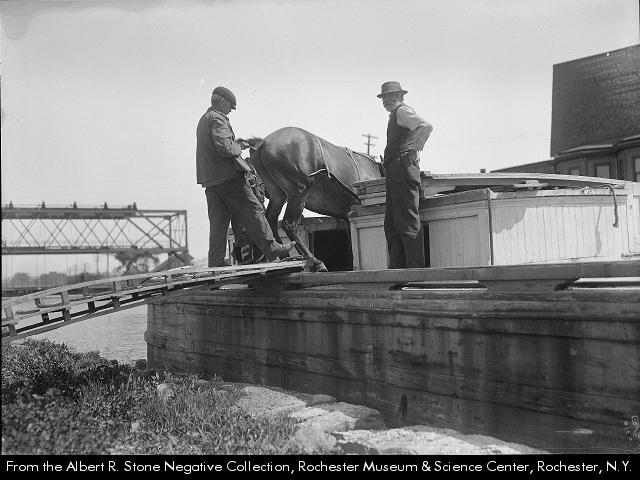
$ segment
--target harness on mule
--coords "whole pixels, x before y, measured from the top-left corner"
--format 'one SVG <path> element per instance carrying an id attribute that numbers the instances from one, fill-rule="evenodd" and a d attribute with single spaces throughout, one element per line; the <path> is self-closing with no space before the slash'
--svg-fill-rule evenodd
<path id="1" fill-rule="evenodd" d="M 318 136 L 313 135 L 317 142 L 320 150 L 321 160 L 324 168 L 313 173 L 308 177 L 311 177 L 316 174 L 325 169 L 328 179 L 332 177 L 331 171 L 326 163 L 325 158 L 324 151 L 321 140 Z M 357 172 L 359 181 L 362 180 L 362 176 L 360 168 L 353 155 L 353 151 L 347 147 L 343 147 L 345 151 L 349 157 L 353 162 Z M 332 176 L 335 177 L 335 175 Z"/>
<path id="2" fill-rule="evenodd" d="M 346 196 L 351 199 L 350 201 L 356 200 L 359 204 L 359 197 L 348 187 L 341 182 L 338 177 L 332 174 L 326 162 L 324 151 L 320 138 L 314 135 L 319 147 L 322 165 L 324 167 L 308 175 L 307 180 L 307 184 L 309 185 L 316 183 L 322 184 L 324 190 L 332 192 L 334 196 L 338 196 L 344 198 Z"/>
<path id="3" fill-rule="evenodd" d="M 324 168 L 310 174 L 308 182 L 311 183 L 312 181 L 312 177 L 318 173 L 325 171 L 327 175 L 328 178 L 331 178 L 331 173 L 325 161 L 324 150 L 322 146 L 322 142 L 318 136 L 314 135 L 314 137 L 319 145 L 322 164 L 323 164 Z"/>
<path id="4" fill-rule="evenodd" d="M 312 173 L 308 177 L 307 182 L 310 184 L 314 182 L 317 174 L 325 174 L 327 179 L 331 180 L 335 184 L 339 184 L 339 190 L 347 192 L 356 199 L 360 198 L 354 193 L 335 176 L 331 172 L 326 162 L 322 143 L 319 137 L 315 135 L 313 135 L 318 144 L 323 168 Z M 362 181 L 362 173 L 360 167 L 354 157 L 354 153 L 366 158 L 378 165 L 381 174 L 384 178 L 385 174 L 381 163 L 376 162 L 374 158 L 368 155 L 353 151 L 347 147 L 342 147 L 353 162 L 357 172 L 358 177 L 358 181 Z"/>
<path id="5" fill-rule="evenodd" d="M 356 168 L 358 175 L 358 179 L 359 181 L 362 180 L 362 176 L 360 170 L 360 169 L 354 157 L 353 158 L 353 153 L 349 148 L 345 147 L 343 147 L 353 162 Z"/>

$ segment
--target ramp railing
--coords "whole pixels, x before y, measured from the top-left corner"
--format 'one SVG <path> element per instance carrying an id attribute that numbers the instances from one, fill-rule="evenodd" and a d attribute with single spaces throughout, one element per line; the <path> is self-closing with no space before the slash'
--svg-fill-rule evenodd
<path id="1" fill-rule="evenodd" d="M 161 297 L 187 294 L 200 289 L 213 289 L 232 284 L 242 284 L 272 276 L 285 275 L 302 271 L 305 265 L 305 260 L 284 260 L 284 261 L 237 266 L 206 268 L 182 267 L 164 271 L 96 280 L 53 288 L 17 297 L 2 299 L 2 343 L 55 329 L 94 317 L 149 303 Z"/>

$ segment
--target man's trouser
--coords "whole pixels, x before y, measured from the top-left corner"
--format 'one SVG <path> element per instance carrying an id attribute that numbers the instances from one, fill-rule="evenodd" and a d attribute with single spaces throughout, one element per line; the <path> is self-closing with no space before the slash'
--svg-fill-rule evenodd
<path id="1" fill-rule="evenodd" d="M 251 240 L 246 228 L 239 223 L 232 215 L 231 222 L 231 227 L 233 231 L 234 239 L 234 246 L 232 254 L 237 264 L 247 264 L 262 260 L 263 262 L 265 256 L 255 244 Z M 261 180 L 257 175 L 247 175 L 247 182 L 259 202 L 264 205 L 265 196 L 264 185 Z"/>
<path id="2" fill-rule="evenodd" d="M 412 151 L 386 162 L 386 206 L 384 228 L 389 256 L 389 268 L 425 268 L 425 259 L 423 231 L 419 214 L 419 193 L 421 185 L 417 154 Z"/>
<path id="3" fill-rule="evenodd" d="M 269 224 L 265 217 L 263 205 L 257 199 L 244 177 L 239 177 L 211 187 L 207 187 L 205 191 L 207 200 L 210 227 L 208 261 L 208 267 L 225 266 L 225 257 L 227 246 L 227 235 L 232 215 L 246 230 L 253 243 L 265 254 L 272 252 L 276 244 Z"/>

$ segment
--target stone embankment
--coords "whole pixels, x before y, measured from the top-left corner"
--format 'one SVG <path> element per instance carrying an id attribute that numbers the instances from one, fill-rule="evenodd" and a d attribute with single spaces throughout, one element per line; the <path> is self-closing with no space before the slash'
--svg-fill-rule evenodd
<path id="1" fill-rule="evenodd" d="M 365 406 L 338 402 L 334 397 L 320 394 L 314 395 L 288 391 L 278 388 L 232 383 L 223 383 L 218 387 L 223 390 L 232 386 L 240 386 L 244 394 L 238 406 L 251 415 L 262 417 L 286 415 L 298 421 L 298 427 L 293 440 L 301 450 L 308 454 L 357 454 L 474 455 L 525 454 L 547 453 L 523 445 L 505 442 L 494 438 L 480 435 L 467 435 L 451 430 L 421 425 L 407 426 L 399 428 L 387 428 L 381 413 Z M 166 383 L 158 386 L 158 394 L 164 397 L 171 388 Z"/>

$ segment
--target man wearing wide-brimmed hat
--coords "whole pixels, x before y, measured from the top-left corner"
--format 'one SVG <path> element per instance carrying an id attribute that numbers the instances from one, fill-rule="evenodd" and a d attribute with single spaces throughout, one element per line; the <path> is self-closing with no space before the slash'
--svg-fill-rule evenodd
<path id="1" fill-rule="evenodd" d="M 251 240 L 261 251 L 270 260 L 287 253 L 296 243 L 290 242 L 283 245 L 276 242 L 264 213 L 263 205 L 256 197 L 247 181 L 245 170 L 240 169 L 234 160 L 249 146 L 246 142 L 236 140 L 228 118 L 229 113 L 236 108 L 236 97 L 228 88 L 219 86 L 214 89 L 211 96 L 211 106 L 200 119 L 196 133 L 197 140 L 196 157 L 197 182 L 205 188 L 210 225 L 208 267 L 224 266 L 227 247 L 227 233 L 232 216 L 245 228 Z"/>
<path id="2" fill-rule="evenodd" d="M 408 92 L 402 88 L 399 82 L 389 81 L 382 84 L 381 93 L 376 96 L 382 99 L 384 108 L 390 113 L 387 131 L 387 142 L 384 154 L 384 164 L 386 171 L 386 207 L 384 228 L 389 256 L 389 268 L 421 268 L 425 266 L 424 239 L 419 213 L 419 191 L 421 184 L 420 176 L 419 153 L 423 148 L 434 127 L 417 114 L 414 109 L 404 104 L 404 95 Z"/>

